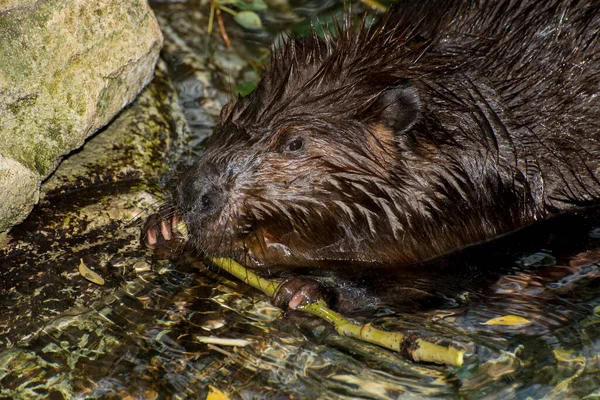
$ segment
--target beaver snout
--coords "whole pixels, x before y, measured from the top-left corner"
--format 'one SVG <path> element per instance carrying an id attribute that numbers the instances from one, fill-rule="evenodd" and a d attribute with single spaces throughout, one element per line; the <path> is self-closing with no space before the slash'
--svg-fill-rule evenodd
<path id="1" fill-rule="evenodd" d="M 185 173 L 181 178 L 177 186 L 177 204 L 187 220 L 194 218 L 200 218 L 211 215 L 215 213 L 222 208 L 224 201 L 224 188 L 222 184 L 219 184 L 219 175 L 215 168 L 211 165 L 205 165 L 197 164 Z"/>

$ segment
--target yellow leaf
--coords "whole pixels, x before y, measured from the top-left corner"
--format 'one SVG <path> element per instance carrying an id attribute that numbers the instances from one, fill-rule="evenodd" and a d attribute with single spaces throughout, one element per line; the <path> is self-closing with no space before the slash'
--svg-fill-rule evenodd
<path id="1" fill-rule="evenodd" d="M 491 319 L 481 324 L 485 325 L 519 325 L 528 324 L 532 322 L 527 319 L 519 316 L 513 315 L 507 315 Z"/>
<path id="2" fill-rule="evenodd" d="M 80 263 L 78 269 L 79 273 L 87 280 L 91 282 L 95 283 L 99 285 L 104 285 L 105 282 L 103 278 L 95 272 L 91 270 L 84 264 L 82 259 L 80 259 Z"/>
<path id="3" fill-rule="evenodd" d="M 577 353 L 573 350 L 554 349 L 552 350 L 557 361 L 562 362 L 574 362 L 585 363 L 585 358 L 581 354 Z"/>
<path id="4" fill-rule="evenodd" d="M 209 392 L 206 398 L 206 400 L 229 400 L 229 397 L 218 389 L 214 387 L 209 385 Z"/>

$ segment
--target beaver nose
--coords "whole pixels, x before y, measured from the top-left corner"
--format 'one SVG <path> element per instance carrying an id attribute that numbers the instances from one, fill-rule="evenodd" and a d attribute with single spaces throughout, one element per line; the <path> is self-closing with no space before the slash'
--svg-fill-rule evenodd
<path id="1" fill-rule="evenodd" d="M 187 213 L 198 214 L 211 214 L 218 209 L 222 201 L 222 191 L 218 188 L 212 185 L 199 185 L 196 181 L 191 185 L 180 185 L 178 190 L 179 194 L 179 204 L 181 209 Z"/>
<path id="2" fill-rule="evenodd" d="M 177 184 L 177 202 L 181 210 L 185 213 L 196 215 L 208 215 L 213 213 L 220 208 L 223 201 L 223 189 L 215 184 L 215 177 L 206 172 L 205 168 L 192 167 L 190 170 L 186 171 Z"/>
<path id="3" fill-rule="evenodd" d="M 216 202 L 219 196 L 214 190 L 209 189 L 205 193 L 201 195 L 198 204 L 198 210 L 201 212 L 209 212 L 215 208 Z"/>

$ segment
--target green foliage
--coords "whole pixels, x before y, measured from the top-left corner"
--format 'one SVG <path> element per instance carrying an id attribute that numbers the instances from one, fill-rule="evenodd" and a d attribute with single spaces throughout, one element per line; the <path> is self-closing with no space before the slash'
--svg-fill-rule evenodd
<path id="1" fill-rule="evenodd" d="M 300 36 L 309 36 L 313 34 L 313 30 L 318 36 L 322 37 L 330 31 L 330 27 L 334 25 L 336 21 L 341 21 L 343 11 L 339 10 L 336 14 L 330 13 L 325 15 L 318 19 L 305 19 L 292 27 L 292 32 Z"/>
<path id="2" fill-rule="evenodd" d="M 267 4 L 262 0 L 231 0 L 226 3 L 233 5 L 241 10 L 258 11 L 267 9 Z"/>
<path id="3" fill-rule="evenodd" d="M 240 11 L 234 15 L 233 20 L 241 26 L 246 29 L 262 29 L 262 23 L 260 18 L 258 14 L 253 11 Z"/>
<path id="4" fill-rule="evenodd" d="M 214 0 L 211 5 L 211 20 L 208 27 L 212 27 L 212 18 L 214 9 L 218 9 L 232 15 L 235 22 L 246 29 L 262 29 L 263 27 L 260 17 L 255 11 L 261 11 L 267 9 L 267 4 L 262 0 Z M 229 6 L 231 6 L 240 11 L 236 11 Z"/>
<path id="5" fill-rule="evenodd" d="M 246 96 L 254 90 L 258 82 L 254 81 L 243 81 L 245 82 L 241 82 L 236 85 L 236 90 L 240 97 L 244 97 Z"/>

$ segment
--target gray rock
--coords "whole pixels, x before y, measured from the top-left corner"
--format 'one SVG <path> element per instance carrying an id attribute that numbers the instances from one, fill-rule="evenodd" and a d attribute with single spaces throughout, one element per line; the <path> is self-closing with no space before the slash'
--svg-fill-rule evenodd
<path id="1" fill-rule="evenodd" d="M 82 145 L 85 139 L 105 125 L 124 107 L 131 102 L 152 77 L 154 68 L 162 43 L 162 36 L 154 15 L 145 0 L 134 1 L 126 0 L 42 0 L 38 1 L 10 1 L 0 4 L 0 232 L 22 221 L 38 201 L 40 183 L 52 173 L 65 155 Z"/>
<path id="2" fill-rule="evenodd" d="M 0 155 L 0 188 L 2 188 L 2 192 L 0 192 L 0 231 L 6 222 L 14 220 L 15 216 L 25 215 L 29 213 L 33 204 L 36 204 L 39 198 L 39 192 L 37 188 L 39 179 L 37 174 L 26 167 L 22 164 L 10 158 L 5 158 Z"/>

